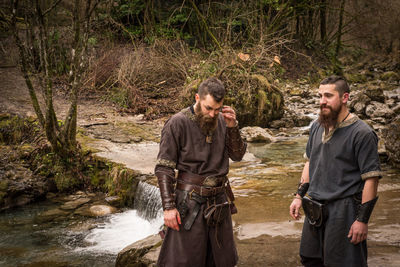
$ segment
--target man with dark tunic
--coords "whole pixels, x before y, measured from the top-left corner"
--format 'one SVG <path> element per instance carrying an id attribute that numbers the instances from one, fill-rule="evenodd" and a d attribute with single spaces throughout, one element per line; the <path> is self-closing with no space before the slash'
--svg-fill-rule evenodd
<path id="1" fill-rule="evenodd" d="M 319 118 L 311 127 L 305 155 L 308 160 L 305 165 L 302 174 L 301 181 L 293 201 L 290 206 L 290 214 L 295 220 L 300 218 L 299 208 L 302 206 L 306 216 L 304 223 L 300 247 L 300 253 L 301 261 L 304 266 L 355 267 L 367 266 L 367 245 L 368 221 L 377 200 L 377 188 L 381 173 L 377 148 L 378 138 L 374 131 L 364 122 L 355 115 L 350 113 L 346 105 L 349 98 L 349 87 L 345 79 L 339 76 L 330 76 L 322 81 L 319 88 L 320 106 L 320 113 Z"/>
<path id="2" fill-rule="evenodd" d="M 164 223 L 168 227 L 165 236 L 157 264 L 158 267 L 178 267 L 182 266 L 199 267 L 209 266 L 224 267 L 232 267 L 236 265 L 238 258 L 233 236 L 231 213 L 236 212 L 233 202 L 233 195 L 227 177 L 229 166 L 229 158 L 235 161 L 240 161 L 246 152 L 246 143 L 241 139 L 235 112 L 231 107 L 223 106 L 223 101 L 225 94 L 225 89 L 221 81 L 216 78 L 209 78 L 200 84 L 195 99 L 195 104 L 181 111 L 170 118 L 165 124 L 161 134 L 160 150 L 157 159 L 155 170 L 160 189 L 164 212 Z M 175 169 L 179 172 L 175 176 Z"/>

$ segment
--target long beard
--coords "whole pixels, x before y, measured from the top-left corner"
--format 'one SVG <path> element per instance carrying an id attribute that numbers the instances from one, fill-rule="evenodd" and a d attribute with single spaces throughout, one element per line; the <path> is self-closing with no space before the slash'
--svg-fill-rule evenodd
<path id="1" fill-rule="evenodd" d="M 342 106 L 339 107 L 339 109 L 334 109 L 331 107 L 327 107 L 326 105 L 322 105 L 321 107 L 320 105 L 320 112 L 319 116 L 318 121 L 324 128 L 328 128 L 336 126 L 338 118 L 339 115 L 342 108 Z M 331 112 L 328 114 L 323 114 L 321 110 L 325 107 L 329 108 Z"/>
<path id="2" fill-rule="evenodd" d="M 204 134 L 208 135 L 214 131 L 217 128 L 218 124 L 218 115 L 214 116 L 213 118 L 203 114 L 201 110 L 201 108 L 200 104 L 197 104 L 195 107 L 195 111 L 196 121 L 198 122 L 199 126 Z"/>

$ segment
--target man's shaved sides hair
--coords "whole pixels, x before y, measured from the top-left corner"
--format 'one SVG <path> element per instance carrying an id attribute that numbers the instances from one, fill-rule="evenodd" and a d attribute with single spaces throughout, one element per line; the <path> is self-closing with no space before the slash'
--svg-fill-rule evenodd
<path id="1" fill-rule="evenodd" d="M 216 102 L 221 102 L 224 98 L 226 93 L 225 88 L 223 84 L 220 80 L 215 77 L 212 77 L 207 79 L 201 83 L 198 89 L 198 93 L 201 99 L 204 99 L 205 96 L 209 94 L 213 97 Z"/>
<path id="2" fill-rule="evenodd" d="M 334 84 L 335 86 L 335 90 L 338 91 L 340 96 L 343 96 L 344 93 L 350 93 L 350 89 L 347 82 L 345 78 L 341 76 L 332 75 L 326 78 L 321 81 L 320 85 Z"/>

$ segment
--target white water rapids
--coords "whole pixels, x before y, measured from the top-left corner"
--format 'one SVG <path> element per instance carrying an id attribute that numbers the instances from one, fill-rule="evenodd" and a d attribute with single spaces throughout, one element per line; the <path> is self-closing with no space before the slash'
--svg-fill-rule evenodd
<path id="1" fill-rule="evenodd" d="M 76 248 L 76 251 L 88 251 L 96 253 L 100 253 L 104 252 L 114 254 L 118 254 L 122 249 L 131 244 L 148 236 L 159 233 L 158 232 L 163 223 L 163 217 L 160 216 L 150 221 L 144 219 L 137 215 L 137 210 L 129 210 L 122 213 L 111 215 L 109 222 L 106 222 L 91 230 L 89 234 L 84 238 L 84 242 L 91 245 L 81 248 Z"/>

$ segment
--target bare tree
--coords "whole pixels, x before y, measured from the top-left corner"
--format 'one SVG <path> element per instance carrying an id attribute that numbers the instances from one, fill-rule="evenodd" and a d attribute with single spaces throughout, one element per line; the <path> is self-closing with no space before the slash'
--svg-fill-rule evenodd
<path id="1" fill-rule="evenodd" d="M 22 7 L 19 0 L 12 0 L 12 15 L 9 22 L 19 51 L 21 71 L 25 79 L 36 115 L 40 124 L 44 130 L 54 152 L 65 159 L 70 158 L 76 152 L 77 106 L 78 94 L 81 83 L 81 79 L 87 64 L 87 53 L 89 29 L 92 13 L 101 0 L 74 0 L 72 13 L 72 27 L 74 39 L 70 48 L 70 69 L 68 86 L 70 90 L 70 107 L 67 115 L 62 124 L 59 124 L 53 105 L 53 92 L 52 77 L 53 73 L 50 55 L 52 51 L 51 43 L 49 41 L 49 22 L 48 18 L 53 11 L 60 6 L 62 0 L 44 1 L 37 0 L 29 1 L 21 1 Z M 33 39 L 38 45 L 39 55 L 39 64 L 38 71 L 33 71 L 31 54 L 28 40 L 20 37 L 20 30 L 17 22 L 22 23 L 27 28 Z M 44 109 L 40 107 L 33 81 L 33 79 L 40 81 L 39 86 L 44 97 L 45 103 Z M 18 11 L 21 7 L 31 13 L 23 18 L 18 17 Z"/>

